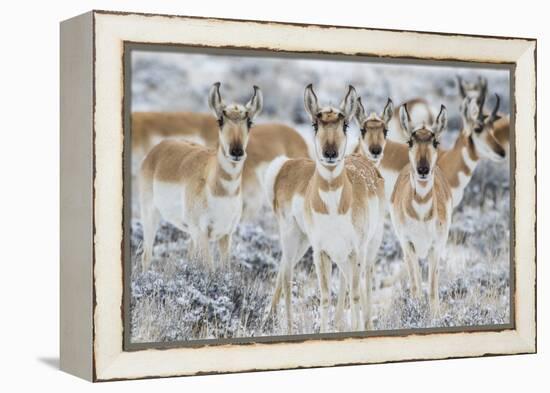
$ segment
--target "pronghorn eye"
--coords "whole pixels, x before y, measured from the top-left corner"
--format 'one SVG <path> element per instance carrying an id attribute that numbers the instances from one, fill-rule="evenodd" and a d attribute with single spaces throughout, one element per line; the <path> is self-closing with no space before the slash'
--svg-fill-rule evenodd
<path id="1" fill-rule="evenodd" d="M 247 127 L 250 129 L 253 125 L 253 123 L 251 119 L 249 118 L 247 118 Z"/>
<path id="2" fill-rule="evenodd" d="M 318 124 L 319 123 L 316 122 L 312 123 L 313 128 L 316 133 L 318 130 Z"/>
<path id="3" fill-rule="evenodd" d="M 413 143 L 412 138 L 411 140 L 410 138 L 407 142 L 407 143 L 410 149 L 411 147 L 412 149 Z"/>
<path id="4" fill-rule="evenodd" d="M 347 122 L 344 122 L 343 125 L 343 129 L 344 133 L 346 133 L 349 125 Z"/>
<path id="5" fill-rule="evenodd" d="M 476 126 L 474 129 L 474 130 L 476 133 L 480 133 L 483 129 L 483 127 L 481 126 Z"/>
<path id="6" fill-rule="evenodd" d="M 362 137 L 364 137 L 366 133 L 366 128 L 361 128 L 360 130 Z"/>
<path id="7" fill-rule="evenodd" d="M 433 147 L 437 149 L 438 145 L 439 147 L 440 142 L 438 140 L 434 139 L 433 142 Z"/>
<path id="8" fill-rule="evenodd" d="M 386 138 L 388 133 L 388 129 L 386 128 L 384 128 L 383 133 L 384 133 L 384 137 Z"/>
<path id="9" fill-rule="evenodd" d="M 218 124 L 220 128 L 222 128 L 224 123 L 224 121 L 223 117 L 221 117 L 217 119 Z"/>

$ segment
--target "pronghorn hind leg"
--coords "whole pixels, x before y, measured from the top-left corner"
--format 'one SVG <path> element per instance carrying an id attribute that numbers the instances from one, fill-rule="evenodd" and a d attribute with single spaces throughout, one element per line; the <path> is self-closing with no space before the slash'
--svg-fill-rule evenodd
<path id="1" fill-rule="evenodd" d="M 276 285 L 273 297 L 271 302 L 269 314 L 274 314 L 280 299 L 282 293 L 285 299 L 285 306 L 288 334 L 292 333 L 293 326 L 292 309 L 292 283 L 293 269 L 306 252 L 309 246 L 307 238 L 294 222 L 289 225 L 280 225 L 280 237 L 282 253 L 281 254 L 281 259 L 276 281 Z"/>
<path id="2" fill-rule="evenodd" d="M 155 237 L 158 226 L 160 222 L 160 214 L 154 206 L 150 205 L 146 207 L 142 207 L 142 211 L 143 241 L 143 249 L 142 262 L 141 266 L 142 272 L 146 272 L 149 268 L 152 260 L 153 249 Z"/>

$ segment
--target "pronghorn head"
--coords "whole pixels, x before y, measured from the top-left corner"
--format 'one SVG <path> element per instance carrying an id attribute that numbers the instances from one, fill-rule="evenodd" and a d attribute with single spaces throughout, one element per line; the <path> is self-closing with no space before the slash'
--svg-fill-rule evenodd
<path id="1" fill-rule="evenodd" d="M 347 141 L 347 132 L 348 126 L 355 113 L 357 95 L 354 87 L 350 85 L 346 94 L 338 108 L 331 106 L 319 106 L 318 100 L 311 84 L 306 87 L 304 96 L 305 108 L 310 115 L 315 133 L 315 138 L 314 142 L 317 160 L 325 166 L 333 166 L 337 164 L 344 158 Z"/>
<path id="2" fill-rule="evenodd" d="M 496 94 L 496 101 L 492 112 L 488 115 L 484 113 L 483 108 L 485 101 L 485 93 L 478 97 L 468 97 L 464 98 L 460 109 L 464 126 L 462 131 L 466 137 L 471 138 L 476 150 L 480 157 L 489 159 L 496 162 L 502 161 L 505 157 L 506 153 L 494 135 L 494 124 L 500 117 L 498 113 L 500 102 L 500 97 Z"/>
<path id="3" fill-rule="evenodd" d="M 220 83 L 216 82 L 211 88 L 208 101 L 210 107 L 218 119 L 220 134 L 219 136 L 220 146 L 225 157 L 232 161 L 237 162 L 245 158 L 249 132 L 254 118 L 260 113 L 263 105 L 263 98 L 261 90 L 255 85 L 252 98 L 244 106 L 239 104 L 225 104 L 220 93 Z"/>
<path id="4" fill-rule="evenodd" d="M 458 75 L 457 78 L 458 86 L 460 95 L 462 99 L 469 98 L 475 98 L 479 100 L 482 96 L 485 96 L 487 91 L 487 79 L 480 76 L 478 77 L 477 81 L 473 82 L 467 82 L 463 80 L 461 76 Z"/>
<path id="5" fill-rule="evenodd" d="M 425 181 L 430 180 L 437 160 L 439 140 L 441 134 L 446 127 L 447 123 L 447 111 L 444 105 L 442 105 L 439 113 L 434 123 L 431 127 L 424 124 L 417 128 L 413 127 L 406 103 L 400 108 L 400 120 L 403 132 L 408 140 L 409 150 L 409 159 L 413 175 L 418 180 Z"/>
<path id="6" fill-rule="evenodd" d="M 357 100 L 356 119 L 361 132 L 360 142 L 368 159 L 376 163 L 378 163 L 382 157 L 386 141 L 388 131 L 387 127 L 393 115 L 394 108 L 392 100 L 388 98 L 388 100 L 381 114 L 380 115 L 375 112 L 372 112 L 367 116 L 360 97 Z"/>

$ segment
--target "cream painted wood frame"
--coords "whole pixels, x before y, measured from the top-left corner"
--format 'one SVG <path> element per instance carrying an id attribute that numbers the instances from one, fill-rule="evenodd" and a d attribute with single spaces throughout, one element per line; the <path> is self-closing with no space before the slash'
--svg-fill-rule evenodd
<path id="1" fill-rule="evenodd" d="M 536 353 L 536 39 L 489 37 L 250 21 L 93 11 L 61 23 L 61 341 L 61 368 L 73 374 L 95 381 L 327 366 L 524 353 Z M 196 47 L 255 49 L 287 52 L 368 56 L 383 59 L 421 59 L 506 64 L 513 67 L 514 106 L 512 116 L 518 137 L 512 144 L 515 165 L 512 180 L 514 238 L 512 242 L 514 283 L 512 296 L 514 307 L 512 327 L 497 331 L 477 331 L 327 339 L 311 339 L 301 342 L 277 342 L 123 351 L 123 328 L 123 145 L 124 47 L 128 43 L 166 44 Z"/>

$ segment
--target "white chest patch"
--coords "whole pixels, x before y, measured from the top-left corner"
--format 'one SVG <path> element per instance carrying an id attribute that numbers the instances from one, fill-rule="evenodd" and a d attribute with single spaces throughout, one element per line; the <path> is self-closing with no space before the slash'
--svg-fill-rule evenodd
<path id="1" fill-rule="evenodd" d="M 430 199 L 428 202 L 424 203 L 419 203 L 414 200 L 412 201 L 412 205 L 414 209 L 420 218 L 424 218 L 430 211 L 433 205 L 433 201 Z"/>
<path id="2" fill-rule="evenodd" d="M 436 230 L 434 221 L 427 221 L 427 222 L 408 219 L 405 224 L 406 229 L 404 230 L 404 234 L 407 240 L 411 242 L 414 246 L 416 253 L 419 258 L 423 258 L 427 257 L 429 251 L 435 242 L 436 236 Z"/>
<path id="3" fill-rule="evenodd" d="M 232 233 L 236 227 L 240 219 L 242 210 L 242 198 L 241 194 L 231 197 L 220 197 L 214 196 L 207 192 L 207 211 L 201 216 L 199 225 L 202 231 L 210 234 L 210 239 L 215 240 L 225 235 Z"/>
<path id="4" fill-rule="evenodd" d="M 319 190 L 319 196 L 326 206 L 328 210 L 329 214 L 337 214 L 338 208 L 340 204 L 340 198 L 342 193 L 343 187 L 338 188 L 338 189 L 330 191 L 325 191 Z"/>
<path id="5" fill-rule="evenodd" d="M 313 212 L 311 225 L 309 227 L 309 231 L 308 236 L 312 244 L 317 248 L 325 252 L 335 263 L 339 264 L 346 263 L 351 253 L 358 250 L 360 246 L 357 234 L 352 224 L 351 211 L 344 215 L 324 214 L 320 214 Z"/>

